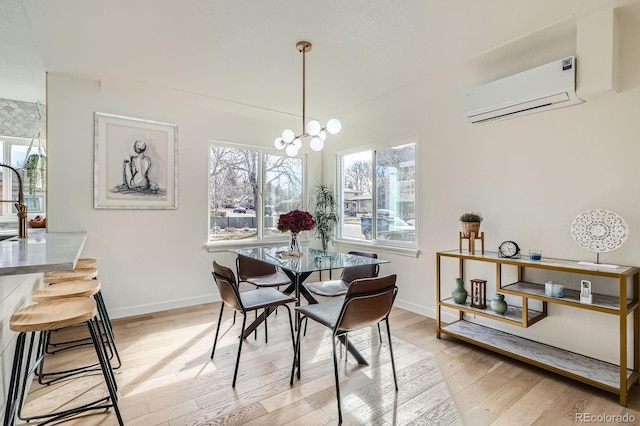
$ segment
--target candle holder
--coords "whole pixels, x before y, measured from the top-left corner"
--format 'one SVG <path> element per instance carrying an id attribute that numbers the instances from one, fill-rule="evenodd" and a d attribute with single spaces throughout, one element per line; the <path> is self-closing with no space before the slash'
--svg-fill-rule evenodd
<path id="1" fill-rule="evenodd" d="M 481 309 L 486 309 L 486 280 L 476 279 L 470 280 L 471 284 L 471 301 L 470 306 Z"/>

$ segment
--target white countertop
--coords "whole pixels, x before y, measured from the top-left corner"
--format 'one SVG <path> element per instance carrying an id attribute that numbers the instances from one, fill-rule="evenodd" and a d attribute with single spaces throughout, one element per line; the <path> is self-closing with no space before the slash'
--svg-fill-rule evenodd
<path id="1" fill-rule="evenodd" d="M 83 248 L 86 238 L 86 232 L 68 233 L 47 233 L 42 229 L 28 229 L 28 238 L 20 239 L 16 237 L 0 241 L 0 275 L 15 275 L 50 271 L 57 270 L 73 269 L 78 258 Z"/>

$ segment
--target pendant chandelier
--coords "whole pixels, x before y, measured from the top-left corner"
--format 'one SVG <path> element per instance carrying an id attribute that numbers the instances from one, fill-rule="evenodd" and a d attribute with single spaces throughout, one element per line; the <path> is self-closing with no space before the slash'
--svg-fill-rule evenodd
<path id="1" fill-rule="evenodd" d="M 310 138 L 310 148 L 315 151 L 322 151 L 327 132 L 331 134 L 337 134 L 341 129 L 341 122 L 337 119 L 330 119 L 324 128 L 318 121 L 312 120 L 307 123 L 305 113 L 306 113 L 305 106 L 305 54 L 311 50 L 312 46 L 310 42 L 304 41 L 299 41 L 296 45 L 297 50 L 302 53 L 303 74 L 302 99 L 302 134 L 296 135 L 292 129 L 286 129 L 282 132 L 281 136 L 275 139 L 274 146 L 280 150 L 285 149 L 288 156 L 295 157 L 302 146 L 302 138 Z"/>

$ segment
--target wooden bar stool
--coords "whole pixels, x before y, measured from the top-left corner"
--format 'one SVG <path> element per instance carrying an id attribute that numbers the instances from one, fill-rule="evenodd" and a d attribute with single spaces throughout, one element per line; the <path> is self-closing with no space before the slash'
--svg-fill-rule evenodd
<path id="1" fill-rule="evenodd" d="M 97 309 L 95 300 L 88 297 L 73 297 L 53 300 L 34 304 L 20 309 L 11 316 L 9 325 L 11 330 L 18 334 L 7 398 L 7 403 L 3 426 L 14 426 L 17 417 L 25 421 L 37 420 L 44 421 L 48 423 L 90 410 L 105 410 L 113 407 L 119 425 L 124 425 L 117 403 L 118 398 L 115 382 L 115 378 L 108 359 L 103 349 L 97 329 L 96 319 Z M 29 377 L 41 361 L 41 357 L 37 358 L 31 367 L 31 362 L 36 335 L 40 334 L 40 344 L 43 332 L 84 323 L 87 325 L 109 395 L 77 407 L 68 409 L 25 417 L 20 414 L 28 391 L 27 386 Z M 31 335 L 29 346 L 25 355 L 25 346 L 27 334 Z M 22 372 L 23 363 L 27 363 L 23 371 Z"/>
<path id="2" fill-rule="evenodd" d="M 76 269 L 70 270 L 50 271 L 44 273 L 43 282 L 47 284 L 56 284 L 61 282 L 83 280 L 92 279 L 97 277 L 98 269 L 96 268 L 88 268 L 84 269 Z"/>
<path id="3" fill-rule="evenodd" d="M 75 297 L 94 297 L 100 290 L 100 281 L 93 279 L 80 281 L 67 281 L 36 290 L 31 295 L 33 302 L 44 302 Z M 44 359 L 43 357 L 38 375 L 38 380 L 40 384 L 47 385 L 75 374 L 98 369 L 98 364 L 94 364 L 75 368 L 68 370 L 52 372 L 44 372 Z M 110 360 L 116 351 L 115 346 L 115 342 L 111 339 L 109 334 L 105 334 L 105 339 L 100 339 L 106 354 L 109 348 Z M 50 337 L 50 333 L 46 331 L 44 343 L 40 351 L 44 351 Z M 74 347 L 87 345 L 83 343 L 67 347 L 64 349 L 70 349 Z M 56 377 L 45 382 L 43 377 L 52 377 Z M 78 339 L 70 342 L 82 342 L 87 339 Z M 53 353 L 47 352 L 47 354 L 51 355 L 58 351 L 54 351 Z"/>
<path id="4" fill-rule="evenodd" d="M 75 269 L 71 270 L 51 271 L 44 274 L 43 282 L 50 285 L 57 284 L 69 281 L 88 280 L 96 280 L 98 272 L 97 266 L 98 262 L 93 258 L 80 258 L 76 263 Z M 98 323 L 101 328 L 101 335 L 104 335 L 110 352 L 109 357 L 111 361 L 115 355 L 117 363 L 113 369 L 119 369 L 121 365 L 121 360 L 115 344 L 115 337 L 108 312 L 100 290 L 94 295 L 98 308 Z M 55 354 L 56 352 L 80 345 L 90 344 L 89 339 L 81 339 L 73 341 L 51 343 L 50 336 L 45 347 L 48 354 Z"/>
<path id="5" fill-rule="evenodd" d="M 98 263 L 97 259 L 91 258 L 79 258 L 74 269 L 76 270 L 85 269 L 98 268 Z"/>

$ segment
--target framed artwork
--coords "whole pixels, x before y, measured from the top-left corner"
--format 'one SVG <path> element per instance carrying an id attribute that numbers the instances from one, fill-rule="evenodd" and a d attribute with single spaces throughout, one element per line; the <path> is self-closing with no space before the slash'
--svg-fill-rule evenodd
<path id="1" fill-rule="evenodd" d="M 177 209 L 177 125 L 138 118 L 95 112 L 94 143 L 94 209 Z"/>

